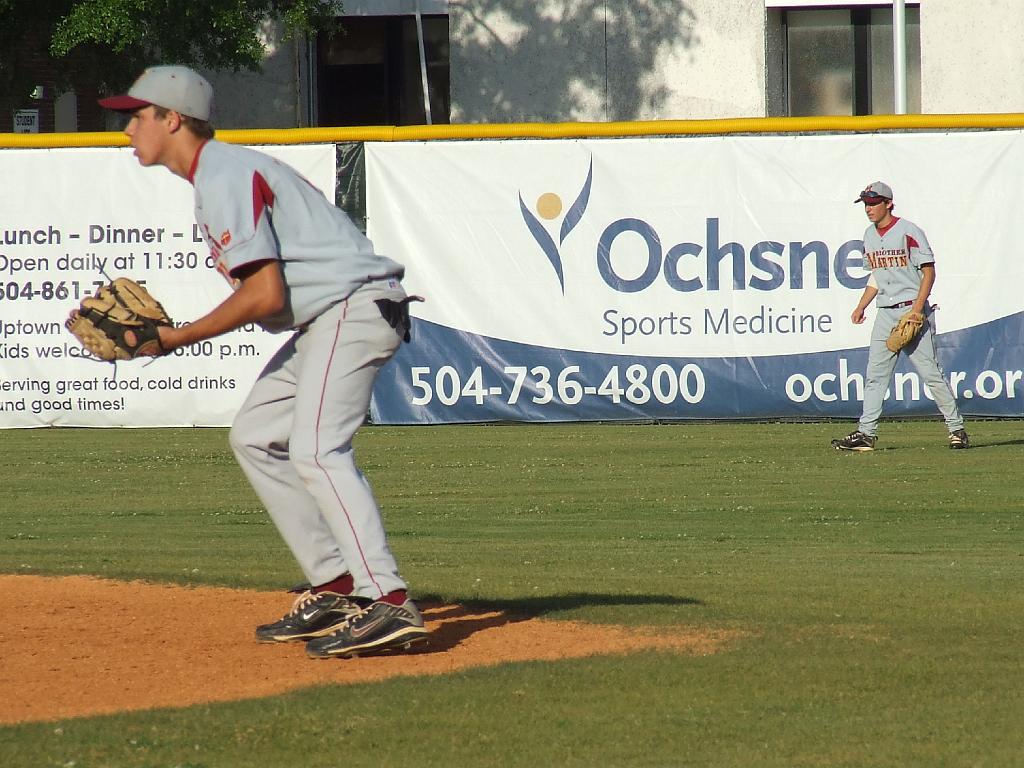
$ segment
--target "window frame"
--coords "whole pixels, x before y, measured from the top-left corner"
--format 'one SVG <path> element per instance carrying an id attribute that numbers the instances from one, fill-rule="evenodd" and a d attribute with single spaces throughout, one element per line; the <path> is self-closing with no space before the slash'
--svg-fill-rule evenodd
<path id="1" fill-rule="evenodd" d="M 770 116 L 792 116 L 790 58 L 788 13 L 816 10 L 848 11 L 853 32 L 853 57 L 852 68 L 853 88 L 851 108 L 853 117 L 884 113 L 873 110 L 872 64 L 871 46 L 872 26 L 871 19 L 873 10 L 893 10 L 892 0 L 881 2 L 877 0 L 766 0 L 766 83 L 765 98 L 766 114 Z M 906 4 L 919 12 L 921 0 L 905 0 Z"/>
<path id="2" fill-rule="evenodd" d="M 341 10 L 336 16 L 392 16 L 415 15 L 417 11 L 423 16 L 449 15 L 449 0 L 345 0 Z"/>
<path id="3" fill-rule="evenodd" d="M 781 10 L 792 9 L 813 9 L 817 8 L 826 9 L 832 8 L 837 9 L 859 7 L 866 7 L 891 8 L 893 4 L 892 0 L 769 0 L 765 0 L 765 9 L 777 9 Z M 919 6 L 923 0 L 904 0 L 907 6 Z"/>
<path id="4" fill-rule="evenodd" d="M 337 14 L 338 29 L 343 30 L 346 24 L 379 25 L 382 59 L 377 65 L 380 69 L 379 75 L 382 79 L 375 93 L 380 96 L 379 115 L 366 117 L 375 110 L 367 110 L 361 119 L 337 119 L 329 114 L 325 106 L 325 99 L 330 99 L 336 83 L 343 82 L 346 78 L 327 77 L 331 70 L 341 70 L 345 66 L 329 61 L 324 55 L 324 47 L 330 45 L 338 30 L 322 33 L 311 41 L 311 71 L 315 79 L 315 89 L 311 104 L 316 112 L 311 124 L 318 126 L 356 126 L 386 124 L 405 125 L 421 123 L 407 118 L 411 101 L 403 101 L 403 86 L 414 81 L 410 78 L 403 78 L 401 65 L 411 60 L 403 57 L 408 51 L 402 35 L 413 18 L 413 14 L 403 13 L 395 14 L 373 13 L 369 14 Z M 427 62 L 433 122 L 444 125 L 450 123 L 450 55 L 447 70 L 440 76 L 431 76 L 439 59 Z M 445 28 L 449 27 L 449 14 L 422 15 L 424 23 L 443 19 Z M 416 51 L 417 69 L 415 84 L 417 91 L 421 91 L 420 73 Z"/>

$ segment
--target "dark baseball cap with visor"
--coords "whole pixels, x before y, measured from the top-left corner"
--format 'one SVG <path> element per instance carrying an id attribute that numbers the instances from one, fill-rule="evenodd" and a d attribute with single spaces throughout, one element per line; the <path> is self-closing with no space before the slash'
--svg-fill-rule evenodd
<path id="1" fill-rule="evenodd" d="M 891 188 L 883 182 L 877 181 L 868 185 L 865 189 L 861 191 L 854 203 L 868 203 L 873 205 L 883 201 L 890 201 L 894 198 Z"/>

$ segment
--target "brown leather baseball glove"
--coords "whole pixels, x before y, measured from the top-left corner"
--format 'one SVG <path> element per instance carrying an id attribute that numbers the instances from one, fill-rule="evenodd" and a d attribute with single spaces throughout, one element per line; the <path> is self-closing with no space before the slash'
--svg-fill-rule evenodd
<path id="1" fill-rule="evenodd" d="M 159 327 L 173 324 L 162 306 L 141 284 L 122 276 L 102 287 L 93 295 L 82 300 L 78 309 L 71 314 L 65 324 L 69 331 L 95 356 L 106 361 L 133 359 L 140 356 L 158 356 L 166 353 L 159 341 Z"/>
<path id="2" fill-rule="evenodd" d="M 901 316 L 897 323 L 893 328 L 886 342 L 887 347 L 892 353 L 897 353 L 916 338 L 924 323 L 924 317 L 922 313 L 910 311 Z"/>

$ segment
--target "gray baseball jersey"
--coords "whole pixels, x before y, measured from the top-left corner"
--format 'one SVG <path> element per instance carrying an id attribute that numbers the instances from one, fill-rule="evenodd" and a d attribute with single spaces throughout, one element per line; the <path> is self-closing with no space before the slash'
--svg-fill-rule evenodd
<path id="1" fill-rule="evenodd" d="M 935 262 L 934 255 L 923 230 L 908 219 L 894 218 L 893 222 L 880 233 L 873 224 L 868 227 L 863 237 L 865 264 L 871 271 L 878 290 L 876 305 L 882 307 L 915 300 L 921 283 L 921 266 Z"/>
<path id="2" fill-rule="evenodd" d="M 324 194 L 290 167 L 261 152 L 210 139 L 198 153 L 189 177 L 195 189 L 195 217 L 216 259 L 218 270 L 230 279 L 234 271 L 245 264 L 278 256 L 290 300 L 284 311 L 261 322 L 266 330 L 276 332 L 304 325 L 368 282 L 389 278 L 401 279 L 405 268 L 400 264 L 374 252 L 372 244 L 353 224 L 346 214 L 325 198 Z"/>
<path id="3" fill-rule="evenodd" d="M 878 310 L 872 329 L 866 373 L 862 414 L 859 423 L 859 430 L 868 435 L 876 435 L 887 389 L 896 367 L 898 355 L 888 350 L 886 341 L 892 328 L 908 307 L 893 306 L 916 299 L 922 281 L 921 266 L 934 262 L 933 252 L 922 229 L 906 219 L 894 218 L 893 222 L 880 233 L 872 223 L 864 234 L 865 262 L 870 269 L 878 292 L 876 299 Z M 934 335 L 934 309 L 926 304 L 924 311 L 926 320 L 918 336 L 903 352 L 918 371 L 943 416 L 950 432 L 963 428 L 963 419 L 951 389 L 938 363 Z"/>
<path id="4" fill-rule="evenodd" d="M 377 301 L 401 301 L 406 297 L 400 282 L 404 269 L 397 261 L 375 254 L 371 243 L 338 208 L 293 169 L 260 152 L 211 140 L 202 145 L 188 177 L 194 186 L 196 218 L 214 254 L 218 269 L 231 280 L 242 265 L 278 258 L 289 298 L 285 310 L 260 323 L 269 331 L 295 330 L 261 372 L 234 420 L 229 440 L 239 463 L 312 586 L 322 585 L 350 573 L 356 594 L 373 600 L 406 588 L 387 543 L 380 512 L 368 483 L 355 464 L 352 441 L 368 410 L 375 377 L 401 344 L 400 336 L 384 317 Z"/>

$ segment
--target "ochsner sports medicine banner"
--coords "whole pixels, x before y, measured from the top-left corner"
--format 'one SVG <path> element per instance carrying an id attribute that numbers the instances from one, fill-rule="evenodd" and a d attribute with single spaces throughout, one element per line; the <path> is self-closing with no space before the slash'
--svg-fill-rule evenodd
<path id="1" fill-rule="evenodd" d="M 212 267 L 210 254 L 194 224 L 192 190 L 188 183 L 161 168 L 142 169 L 128 148 L 0 151 L 0 376 L 0 428 L 54 425 L 109 426 L 229 425 L 259 370 L 285 339 L 251 326 L 151 361 L 103 363 L 88 355 L 62 325 L 70 310 L 109 278 L 125 275 L 146 283 L 176 321 L 193 321 L 225 297 L 230 287 Z M 333 199 L 335 158 L 333 145 L 261 148 L 294 166 Z"/>
<path id="2" fill-rule="evenodd" d="M 511 420 L 580 420 L 859 416 L 870 324 L 853 325 L 849 317 L 868 279 L 862 260 L 865 208 L 852 202 L 869 182 L 883 179 L 895 189 L 895 212 L 923 226 L 935 251 L 938 280 L 933 293 L 940 360 L 966 414 L 1022 416 L 1024 353 L 1024 270 L 1015 223 L 1024 204 L 1024 137 L 1017 131 L 961 134 L 368 144 L 368 230 L 378 249 L 407 264 L 406 287 L 427 300 L 415 306 L 414 338 L 386 369 L 375 393 L 374 418 L 386 424 Z M 888 415 L 939 414 L 915 372 L 901 363 L 887 400 Z"/>

